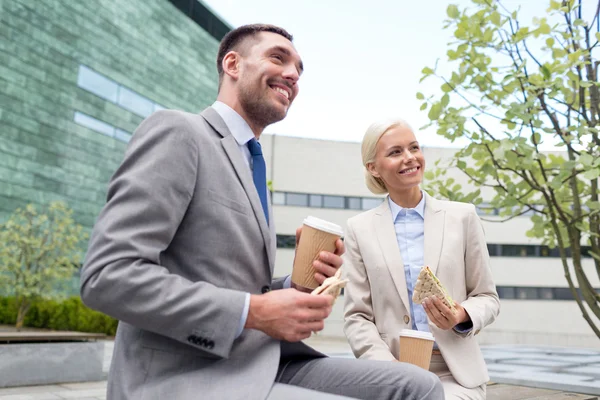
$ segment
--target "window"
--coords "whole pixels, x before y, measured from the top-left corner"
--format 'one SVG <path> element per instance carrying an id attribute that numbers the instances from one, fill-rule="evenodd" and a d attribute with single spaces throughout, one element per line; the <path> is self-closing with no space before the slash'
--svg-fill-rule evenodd
<path id="1" fill-rule="evenodd" d="M 80 65 L 78 75 L 78 86 L 96 95 L 112 102 L 116 103 L 117 99 L 119 85 L 115 82 L 111 80 L 83 65 Z"/>
<path id="2" fill-rule="evenodd" d="M 115 131 L 115 138 L 124 142 L 127 143 L 130 141 L 132 135 L 129 133 L 125 131 L 118 128 L 116 128 Z"/>
<path id="3" fill-rule="evenodd" d="M 537 299 L 538 297 L 537 288 L 533 287 L 517 287 L 516 290 L 516 298 L 519 299 Z"/>
<path id="4" fill-rule="evenodd" d="M 119 91 L 118 102 L 122 107 L 143 117 L 149 116 L 154 110 L 154 104 L 149 100 L 130 90 L 126 88 L 121 86 Z"/>
<path id="5" fill-rule="evenodd" d="M 362 209 L 361 204 L 361 198 L 353 197 L 348 197 L 346 198 L 347 202 L 347 209 L 357 210 L 361 210 Z"/>
<path id="6" fill-rule="evenodd" d="M 74 117 L 74 121 L 78 124 L 103 134 L 107 136 L 113 137 L 114 135 L 115 128 L 111 125 L 87 115 L 80 112 L 76 111 Z"/>
<path id="7" fill-rule="evenodd" d="M 553 292 L 552 288 L 539 288 L 539 291 L 540 299 L 547 300 L 552 300 L 554 296 L 553 297 Z"/>
<path id="8" fill-rule="evenodd" d="M 149 99 L 120 84 L 104 76 L 84 65 L 79 65 L 78 78 L 77 83 L 79 87 L 97 95 L 102 98 L 119 105 L 125 109 L 143 117 L 147 117 L 155 111 L 166 109 L 165 107 L 156 103 Z"/>
<path id="9" fill-rule="evenodd" d="M 571 301 L 574 300 L 571 290 L 568 288 L 542 287 L 513 287 L 497 286 L 498 295 L 502 299 L 536 300 L 567 300 Z M 577 288 L 577 292 L 581 295 L 581 291 Z M 600 289 L 596 289 L 597 293 Z"/>
<path id="10" fill-rule="evenodd" d="M 323 206 L 327 208 L 335 208 L 344 209 L 345 207 L 344 197 L 340 196 L 334 196 L 327 195 L 323 196 Z"/>
<path id="11" fill-rule="evenodd" d="M 497 287 L 498 294 L 500 298 L 509 299 L 515 299 L 516 297 L 515 288 L 513 287 Z"/>
<path id="12" fill-rule="evenodd" d="M 273 192 L 272 195 L 272 201 L 273 205 L 285 205 L 285 193 L 283 192 Z"/>
<path id="13" fill-rule="evenodd" d="M 280 234 L 276 235 L 277 248 L 295 248 L 295 235 L 278 235 Z"/>
<path id="14" fill-rule="evenodd" d="M 501 250 L 501 255 L 505 257 L 527 257 L 536 255 L 536 246 L 526 245 L 507 245 L 503 244 Z"/>
<path id="15" fill-rule="evenodd" d="M 382 203 L 383 199 L 379 198 L 362 198 L 362 209 L 365 210 L 369 210 L 377 207 Z"/>
<path id="16" fill-rule="evenodd" d="M 286 198 L 286 204 L 292 206 L 299 206 L 304 207 L 308 206 L 308 196 L 307 194 L 297 193 L 287 193 Z"/>
<path id="17" fill-rule="evenodd" d="M 113 126 L 102 121 L 85 114 L 75 110 L 74 117 L 74 122 L 80 125 L 98 132 L 110 137 L 113 137 L 123 142 L 128 143 L 131 138 L 131 134 L 121 129 L 113 127 Z"/>
<path id="18" fill-rule="evenodd" d="M 309 206 L 318 208 L 323 207 L 323 195 L 311 194 L 309 196 Z"/>

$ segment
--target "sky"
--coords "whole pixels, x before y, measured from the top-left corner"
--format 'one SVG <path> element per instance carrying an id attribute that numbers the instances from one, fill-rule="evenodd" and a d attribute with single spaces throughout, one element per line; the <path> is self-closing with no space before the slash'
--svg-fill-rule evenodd
<path id="1" fill-rule="evenodd" d="M 472 4 L 469 0 L 422 0 L 418 1 L 400 0 L 306 0 L 300 1 L 278 0 L 201 0 L 233 27 L 251 23 L 269 23 L 281 26 L 294 35 L 294 43 L 304 63 L 305 71 L 299 82 L 300 92 L 284 120 L 268 127 L 264 132 L 291 136 L 332 140 L 360 142 L 368 126 L 375 121 L 388 118 L 403 118 L 413 127 L 422 145 L 433 147 L 458 147 L 457 143 L 453 144 L 435 133 L 434 127 L 419 131 L 428 122 L 427 111 L 419 111 L 421 103 L 415 96 L 418 91 L 427 95 L 440 93 L 440 81 L 430 78 L 419 84 L 421 70 L 426 66 L 433 67 L 439 58 L 438 68 L 452 72 L 451 66 L 444 62 L 452 32 L 443 28 L 447 5 L 456 3 L 461 8 Z M 510 10 L 519 8 L 524 22 L 530 25 L 533 16 L 543 16 L 550 0 L 506 0 L 502 2 Z"/>

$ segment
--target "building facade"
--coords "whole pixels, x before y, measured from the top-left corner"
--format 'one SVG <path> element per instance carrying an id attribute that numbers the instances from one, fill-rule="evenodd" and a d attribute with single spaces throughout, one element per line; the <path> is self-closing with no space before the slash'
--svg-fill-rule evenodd
<path id="1" fill-rule="evenodd" d="M 20 0 L 0 0 L 0 221 L 16 208 L 25 204 L 45 205 L 54 200 L 64 200 L 74 211 L 77 222 L 90 229 L 105 200 L 107 183 L 121 160 L 131 134 L 143 119 L 158 109 L 171 108 L 197 112 L 213 102 L 217 89 L 215 61 L 219 40 L 231 28 L 196 0 L 112 0 L 84 1 L 49 0 L 38 1 Z"/>

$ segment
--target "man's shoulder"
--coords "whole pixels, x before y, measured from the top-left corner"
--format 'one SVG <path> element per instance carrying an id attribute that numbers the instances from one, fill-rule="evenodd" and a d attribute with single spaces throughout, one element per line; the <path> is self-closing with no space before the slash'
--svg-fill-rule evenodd
<path id="1" fill-rule="evenodd" d="M 179 110 L 171 109 L 163 109 L 155 112 L 147 118 L 148 121 L 153 120 L 156 122 L 160 122 L 170 124 L 185 124 L 196 123 L 203 118 L 201 116 L 199 113 L 193 113 Z"/>

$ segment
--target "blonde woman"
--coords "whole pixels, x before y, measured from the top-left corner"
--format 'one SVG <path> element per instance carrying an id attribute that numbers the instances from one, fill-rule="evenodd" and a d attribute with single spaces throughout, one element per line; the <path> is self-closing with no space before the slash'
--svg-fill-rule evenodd
<path id="1" fill-rule="evenodd" d="M 347 225 L 346 243 L 347 251 L 344 257 L 344 268 L 349 280 L 345 296 L 345 319 L 344 330 L 355 356 L 364 359 L 395 361 L 399 351 L 398 332 L 404 328 L 431 332 L 435 339 L 430 371 L 436 373 L 442 381 L 447 399 L 485 399 L 486 383 L 489 379 L 486 366 L 475 336 L 486 326 L 493 322 L 499 313 L 500 304 L 489 266 L 489 257 L 482 227 L 473 205 L 434 199 L 420 188 L 426 163 L 423 153 L 412 129 L 402 120 L 371 124 L 362 142 L 362 160 L 366 170 L 366 184 L 374 194 L 389 193 L 380 206 L 350 219 Z M 423 265 L 428 265 L 439 278 L 455 301 L 458 313 L 454 314 L 437 298 L 428 298 L 421 304 L 413 304 L 412 294 L 419 271 Z"/>

